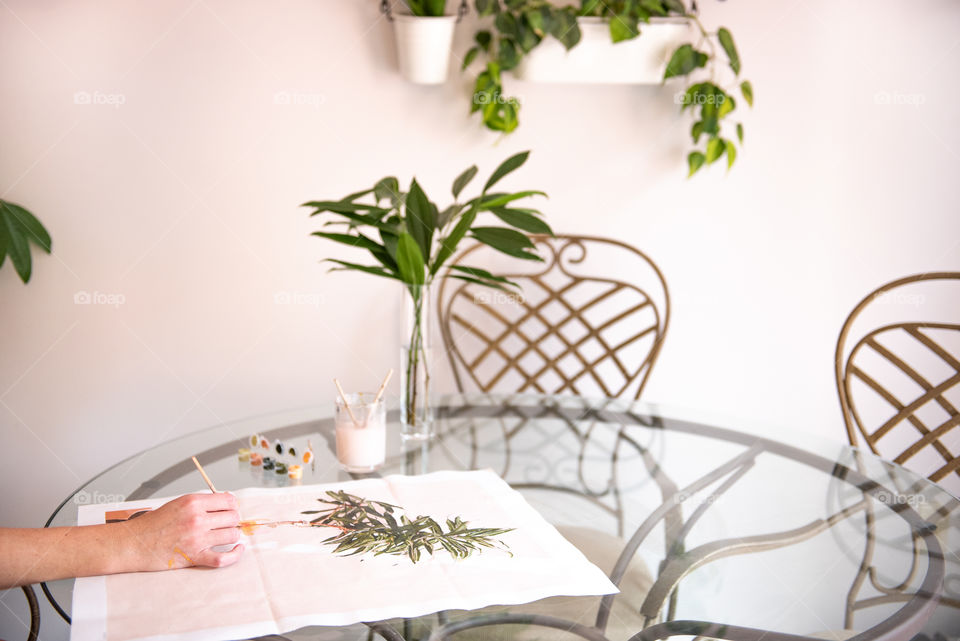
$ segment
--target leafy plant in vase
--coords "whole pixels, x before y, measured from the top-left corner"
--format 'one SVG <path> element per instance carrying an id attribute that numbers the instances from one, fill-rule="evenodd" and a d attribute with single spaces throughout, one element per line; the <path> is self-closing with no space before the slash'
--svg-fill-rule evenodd
<path id="1" fill-rule="evenodd" d="M 621 43 L 643 37 L 643 31 L 660 21 L 677 20 L 687 22 L 696 41 L 676 45 L 662 73 L 662 81 L 679 77 L 689 77 L 694 80 L 677 100 L 683 113 L 689 106 L 694 116 L 690 134 L 696 148 L 687 155 L 689 176 L 726 155 L 728 170 L 737 158 L 737 149 L 724 125 L 737 106 L 733 93 L 738 92 L 749 106 L 753 105 L 753 89 L 750 81 L 740 79 L 741 60 L 731 32 L 723 27 L 711 32 L 702 24 L 693 8 L 689 9 L 685 0 L 580 0 L 580 6 L 557 5 L 549 0 L 475 0 L 476 10 L 481 17 L 494 17 L 493 30 L 480 30 L 475 35 L 475 44 L 465 55 L 462 68 L 466 69 L 481 53 L 486 59 L 485 69 L 477 76 L 472 100 L 471 113 L 480 113 L 484 125 L 491 130 L 509 133 L 518 127 L 520 102 L 504 93 L 503 72 L 517 70 L 526 56 L 551 37 L 569 51 L 581 42 L 582 28 L 592 20 L 601 20 L 608 25 L 610 42 Z M 743 141 L 743 125 L 739 122 L 730 126 L 742 147 Z M 719 64 L 721 49 L 724 53 L 729 71 Z"/>
<path id="2" fill-rule="evenodd" d="M 393 13 L 390 0 L 382 0 L 381 10 L 393 24 L 399 65 L 402 75 L 411 82 L 430 85 L 444 83 L 447 78 L 455 25 L 467 10 L 466 0 L 461 0 L 462 4 L 456 15 L 446 15 L 446 0 L 404 0 L 409 13 Z"/>
<path id="3" fill-rule="evenodd" d="M 25 285 L 29 281 L 32 273 L 32 259 L 30 251 L 30 243 L 34 244 L 47 254 L 51 253 L 52 245 L 51 236 L 36 217 L 26 209 L 13 203 L 0 199 L 0 267 L 2 267 L 8 254 L 17 273 Z"/>
<path id="4" fill-rule="evenodd" d="M 401 191 L 396 177 L 381 178 L 372 188 L 351 194 L 335 201 L 313 201 L 302 204 L 314 210 L 310 215 L 329 214 L 338 217 L 326 222 L 323 227 L 343 226 L 342 231 L 316 231 L 311 235 L 367 251 L 376 263 L 369 265 L 328 258 L 335 266 L 330 271 L 357 271 L 401 282 L 405 288 L 407 308 L 401 368 L 401 417 L 406 437 L 427 438 L 431 435 L 429 341 L 427 326 L 430 287 L 437 278 L 451 277 L 488 287 L 504 290 L 518 285 L 481 268 L 446 264 L 464 238 L 469 237 L 509 256 L 527 260 L 542 261 L 527 233 L 552 235 L 552 230 L 537 209 L 516 206 L 518 201 L 545 194 L 540 191 L 490 192 L 497 182 L 526 163 L 530 152 L 522 152 L 507 159 L 491 174 L 478 195 L 462 201 L 461 194 L 479 171 L 474 164 L 455 178 L 452 187 L 453 203 L 441 210 L 424 192 L 414 177 L 407 191 Z M 480 214 L 486 214 L 503 224 L 495 226 L 477 225 Z"/>

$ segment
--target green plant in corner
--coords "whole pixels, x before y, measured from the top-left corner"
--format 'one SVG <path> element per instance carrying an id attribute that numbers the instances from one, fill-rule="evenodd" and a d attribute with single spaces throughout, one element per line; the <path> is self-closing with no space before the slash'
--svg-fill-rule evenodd
<path id="1" fill-rule="evenodd" d="M 8 254 L 18 275 L 25 284 L 29 281 L 32 273 L 32 259 L 30 249 L 31 242 L 45 252 L 49 254 L 52 248 L 52 242 L 49 233 L 35 216 L 24 208 L 16 204 L 0 199 L 0 267 L 2 267 Z"/>
<path id="2" fill-rule="evenodd" d="M 695 149 L 686 156 L 690 175 L 726 156 L 728 170 L 736 160 L 737 148 L 724 125 L 734 130 L 738 144 L 743 145 L 743 124 L 727 118 L 738 106 L 733 94 L 738 91 L 747 105 L 753 106 L 753 88 L 749 81 L 740 78 L 741 60 L 731 32 L 723 26 L 713 32 L 706 29 L 694 11 L 688 10 L 686 0 L 580 0 L 580 6 L 559 6 L 548 0 L 474 0 L 479 17 L 493 17 L 493 29 L 482 29 L 475 34 L 474 44 L 465 55 L 462 68 L 466 69 L 481 53 L 487 61 L 477 77 L 472 98 L 471 113 L 480 113 L 484 125 L 494 131 L 509 133 L 517 129 L 520 105 L 516 98 L 504 95 L 502 73 L 515 69 L 522 59 L 548 37 L 556 38 L 568 51 L 576 46 L 582 37 L 577 18 L 601 18 L 608 22 L 611 40 L 614 44 L 642 36 L 641 24 L 657 18 L 675 18 L 687 21 L 697 35 L 696 42 L 684 43 L 675 49 L 666 66 L 663 79 L 691 77 L 691 83 L 683 94 L 677 96 L 683 113 L 689 107 L 695 118 L 690 131 Z M 720 62 L 719 50 L 724 52 L 728 72 Z"/>
<path id="3" fill-rule="evenodd" d="M 524 232 L 536 234 L 554 234 L 537 209 L 517 206 L 517 202 L 535 196 L 546 196 L 542 191 L 490 192 L 497 182 L 526 163 L 528 151 L 510 157 L 496 168 L 477 195 L 461 200 L 461 193 L 479 172 L 475 164 L 462 172 L 452 183 L 453 203 L 441 210 L 425 193 L 414 177 L 406 191 L 401 191 L 396 177 L 381 178 L 373 187 L 333 201 L 309 201 L 302 206 L 313 209 L 311 216 L 327 213 L 340 217 L 326 222 L 324 226 L 344 226 L 342 231 L 316 231 L 311 235 L 367 251 L 375 262 L 372 266 L 328 258 L 335 266 L 330 271 L 346 270 L 362 272 L 402 282 L 410 297 L 414 311 L 401 387 L 402 420 L 409 426 L 417 426 L 418 382 L 424 375 L 429 390 L 429 380 L 421 319 L 425 310 L 425 293 L 436 278 L 451 277 L 486 287 L 504 290 L 518 285 L 481 268 L 446 264 L 464 238 L 469 237 L 509 256 L 527 260 L 540 261 L 533 242 Z M 486 213 L 499 220 L 503 226 L 478 225 L 478 216 Z"/>

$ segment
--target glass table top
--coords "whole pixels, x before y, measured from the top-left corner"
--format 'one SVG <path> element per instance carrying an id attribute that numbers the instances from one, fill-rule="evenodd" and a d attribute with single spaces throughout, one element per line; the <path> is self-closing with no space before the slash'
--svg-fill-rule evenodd
<path id="1" fill-rule="evenodd" d="M 804 450 L 733 429 L 694 421 L 643 404 L 572 397 L 467 395 L 443 398 L 437 408 L 436 436 L 429 441 L 402 441 L 395 411 L 389 416 L 388 457 L 379 474 L 421 474 L 437 470 L 494 469 L 622 588 L 617 597 L 557 597 L 532 604 L 434 615 L 377 628 L 387 638 L 476 639 L 523 638 L 658 639 L 670 636 L 745 639 L 749 638 L 786 639 L 788 635 L 822 638 L 960 639 L 960 502 L 943 489 L 895 465 L 841 444 L 819 444 Z M 103 472 L 68 497 L 50 518 L 48 526 L 75 525 L 78 504 L 176 496 L 204 489 L 190 457 L 196 455 L 220 490 L 336 482 L 365 476 L 342 472 L 335 459 L 332 410 L 316 408 L 279 413 L 216 426 L 154 447 Z M 302 449 L 312 442 L 315 458 L 300 482 L 238 461 L 236 451 L 256 432 Z M 306 628 L 287 638 L 367 639 L 366 626 L 344 628 Z M 52 604 L 69 617 L 73 580 L 48 583 L 45 590 Z"/>

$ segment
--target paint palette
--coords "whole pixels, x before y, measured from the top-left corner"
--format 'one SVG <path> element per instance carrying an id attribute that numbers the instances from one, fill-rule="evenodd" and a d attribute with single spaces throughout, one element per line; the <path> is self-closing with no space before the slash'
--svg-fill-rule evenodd
<path id="1" fill-rule="evenodd" d="M 272 472 L 279 477 L 284 477 L 297 481 L 302 479 L 304 467 L 309 464 L 314 471 L 315 457 L 312 448 L 312 444 L 308 441 L 306 448 L 298 448 L 292 443 L 286 443 L 278 439 L 271 441 L 266 436 L 259 434 L 252 434 L 248 440 L 248 447 L 239 448 L 237 453 L 238 461 L 267 472 Z"/>

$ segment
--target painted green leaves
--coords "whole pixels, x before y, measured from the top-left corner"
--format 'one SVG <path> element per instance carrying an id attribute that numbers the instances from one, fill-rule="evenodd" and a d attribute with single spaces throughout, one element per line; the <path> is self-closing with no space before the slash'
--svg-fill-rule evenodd
<path id="1" fill-rule="evenodd" d="M 317 500 L 331 507 L 321 510 L 309 510 L 301 513 L 307 515 L 320 515 L 310 521 L 311 526 L 335 528 L 341 532 L 324 540 L 326 544 L 335 545 L 334 552 L 348 556 L 363 554 L 407 556 L 413 563 L 418 562 L 424 553 L 431 555 L 438 551 L 446 551 L 456 560 L 464 559 L 486 548 L 497 548 L 509 552 L 508 546 L 496 538 L 513 530 L 508 528 L 471 528 L 459 516 L 446 520 L 445 527 L 429 516 L 417 516 L 414 520 L 401 513 L 403 508 L 389 503 L 370 500 L 341 491 L 327 491 L 327 498 Z"/>
<path id="2" fill-rule="evenodd" d="M 351 194 L 340 200 L 306 202 L 304 206 L 313 208 L 312 216 L 322 214 L 333 215 L 323 226 L 342 226 L 340 230 L 312 232 L 314 236 L 339 244 L 365 250 L 377 263 L 366 265 L 332 258 L 327 260 L 335 265 L 331 271 L 357 271 L 400 281 L 412 288 L 430 283 L 468 235 L 502 253 L 528 260 L 540 260 L 525 233 L 553 235 L 538 209 L 517 206 L 517 202 L 535 196 L 546 195 L 539 191 L 490 192 L 502 179 L 524 165 L 530 152 L 521 152 L 508 158 L 493 171 L 478 195 L 461 201 L 462 193 L 478 174 L 477 166 L 469 167 L 456 177 L 451 187 L 455 202 L 441 210 L 426 194 L 415 178 L 406 192 L 400 191 L 398 179 L 391 176 L 381 179 L 373 188 Z M 483 270 L 468 268 L 474 271 L 447 270 L 443 275 L 497 288 L 512 284 Z M 487 213 L 505 226 L 475 226 L 478 215 Z"/>
<path id="3" fill-rule="evenodd" d="M 49 254 L 52 249 L 52 241 L 48 232 L 36 217 L 23 207 L 0 199 L 0 267 L 2 267 L 8 255 L 18 275 L 24 284 L 31 279 L 32 269 L 32 258 L 29 245 L 34 245 Z"/>

